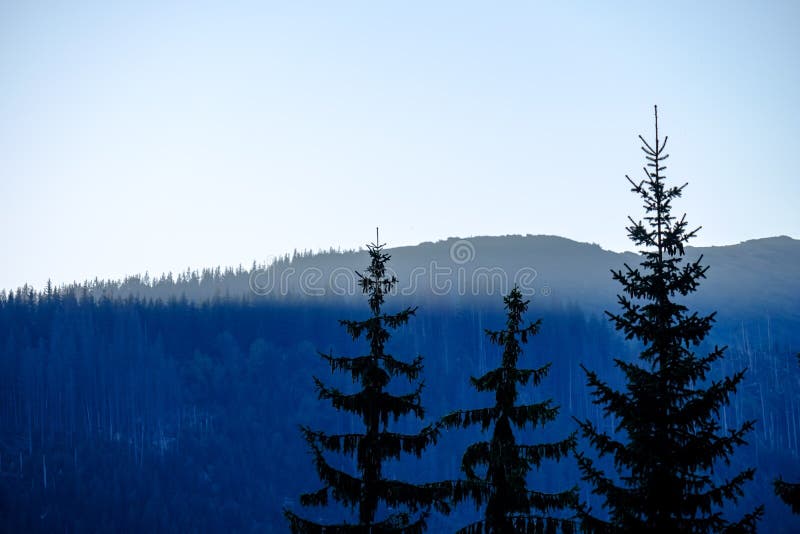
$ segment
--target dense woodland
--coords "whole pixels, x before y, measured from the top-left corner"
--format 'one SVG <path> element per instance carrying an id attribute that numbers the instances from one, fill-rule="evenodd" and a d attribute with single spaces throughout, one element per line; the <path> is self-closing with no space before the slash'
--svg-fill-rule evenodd
<path id="1" fill-rule="evenodd" d="M 313 422 L 334 432 L 349 429 L 350 423 L 336 411 L 318 402 L 311 377 L 331 375 L 316 350 L 351 353 L 354 345 L 337 320 L 363 316 L 362 306 L 323 304 L 313 307 L 288 303 L 149 301 L 82 298 L 74 294 L 20 292 L 0 300 L 0 384 L 1 509 L 2 531 L 42 531 L 177 530 L 286 531 L 283 506 L 298 506 L 299 494 L 316 489 L 318 480 L 297 424 Z M 710 340 L 731 346 L 716 375 L 748 367 L 744 385 L 721 414 L 722 424 L 734 426 L 754 417 L 758 422 L 747 446 L 734 456 L 732 466 L 755 465 L 757 479 L 746 488 L 745 503 L 766 503 L 766 514 L 759 527 L 768 532 L 792 532 L 800 525 L 787 506 L 772 497 L 772 480 L 782 474 L 786 480 L 799 480 L 800 378 L 796 357 L 800 334 L 778 331 L 766 318 L 719 323 Z M 496 366 L 500 353 L 484 336 L 483 329 L 504 324 L 502 306 L 444 306 L 422 302 L 415 318 L 392 339 L 392 351 L 425 356 L 423 401 L 430 422 L 458 408 L 484 407 L 489 396 L 474 392 L 467 380 Z M 611 357 L 633 358 L 637 348 L 625 342 L 602 315 L 585 315 L 576 305 L 542 313 L 542 328 L 525 349 L 552 363 L 549 378 L 538 388 L 563 408 L 560 417 L 548 427 L 557 438 L 575 429 L 570 415 L 609 425 L 592 401 L 579 365 L 583 364 L 621 384 L 621 377 L 612 368 Z M 458 478 L 462 451 L 481 434 L 463 431 L 448 433 L 408 471 L 434 481 Z M 473 506 L 464 503 L 449 516 L 432 516 L 429 527 L 454 530 L 477 518 Z M 564 460 L 555 471 L 544 470 L 537 479 L 555 490 L 580 477 L 576 465 Z M 530 318 L 538 318 L 535 298 L 530 305 Z M 581 497 L 591 499 L 585 487 Z"/>
<path id="2" fill-rule="evenodd" d="M 0 530 L 9 532 L 210 531 L 251 532 L 549 532 L 797 531 L 800 431 L 800 331 L 796 295 L 773 298 L 775 309 L 733 307 L 723 310 L 693 305 L 689 295 L 701 289 L 708 267 L 701 257 L 684 262 L 685 244 L 696 232 L 669 210 L 684 188 L 665 185 L 663 141 L 643 142 L 648 163 L 644 180 L 630 182 L 646 207 L 643 222 L 633 218 L 627 232 L 644 255 L 608 275 L 620 284 L 617 308 L 604 314 L 590 300 L 546 300 L 543 291 L 527 299 L 516 285 L 503 295 L 392 293 L 399 280 L 386 268 L 391 258 L 378 240 L 367 247 L 371 263 L 357 278 L 359 291 L 344 295 L 283 294 L 278 298 L 242 298 L 241 288 L 225 286 L 227 277 L 241 283 L 245 270 L 133 281 L 151 294 L 100 284 L 0 292 Z M 185 294 L 202 286 L 206 295 L 189 300 Z M 291 267 L 295 258 L 282 258 L 277 264 Z"/>

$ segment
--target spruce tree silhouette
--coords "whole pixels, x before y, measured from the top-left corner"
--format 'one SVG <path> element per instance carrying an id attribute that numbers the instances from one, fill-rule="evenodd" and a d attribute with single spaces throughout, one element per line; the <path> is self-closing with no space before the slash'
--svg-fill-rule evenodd
<path id="1" fill-rule="evenodd" d="M 525 300 L 517 286 L 504 299 L 507 314 L 506 329 L 496 331 L 485 330 L 490 341 L 503 349 L 501 366 L 477 378 L 471 378 L 472 385 L 478 392 L 494 392 L 496 401 L 493 407 L 480 409 L 456 411 L 444 417 L 442 422 L 445 427 L 466 427 L 479 424 L 484 432 L 494 425 L 491 441 L 479 441 L 469 446 L 463 455 L 462 468 L 467 480 L 452 483 L 451 491 L 454 503 L 472 498 L 477 506 L 486 503 L 484 519 L 460 530 L 463 534 L 525 532 L 556 532 L 560 528 L 562 532 L 572 532 L 576 529 L 573 521 L 551 516 L 552 511 L 574 508 L 577 504 L 577 487 L 558 493 L 544 493 L 527 489 L 526 477 L 533 467 L 538 468 L 543 460 L 559 460 L 573 452 L 576 442 L 576 433 L 558 442 L 523 445 L 517 444 L 512 427 L 543 426 L 556 418 L 559 410 L 550 399 L 528 405 L 517 405 L 518 386 L 537 386 L 549 372 L 550 363 L 536 369 L 520 369 L 516 367 L 524 344 L 539 331 L 541 320 L 523 325 L 523 317 L 530 301 Z M 486 467 L 482 475 L 475 470 L 478 466 Z"/>
<path id="2" fill-rule="evenodd" d="M 752 531 L 764 510 L 760 506 L 734 523 L 723 517 L 720 509 L 726 501 L 736 502 L 743 494 L 742 485 L 754 477 L 754 468 L 747 469 L 724 481 L 714 479 L 714 466 L 728 461 L 736 448 L 746 443 L 744 437 L 755 425 L 749 420 L 737 429 L 722 433 L 717 417 L 743 379 L 744 370 L 712 382 L 706 378 L 713 363 L 723 357 L 726 347 L 716 347 L 706 356 L 696 356 L 692 350 L 708 335 L 717 312 L 701 317 L 679 301 L 696 290 L 709 269 L 698 260 L 684 263 L 685 245 L 700 229 L 688 231 L 685 214 L 680 220 L 671 215 L 672 201 L 680 197 L 685 188 L 665 185 L 666 140 L 659 139 L 657 106 L 655 110 L 655 145 L 651 145 L 640 136 L 647 161 L 644 180 L 638 183 L 626 177 L 645 205 L 644 223 L 629 217 L 628 235 L 644 255 L 641 266 L 611 272 L 624 291 L 618 298 L 621 314 L 606 312 L 617 328 L 644 346 L 637 362 L 614 361 L 626 378 L 625 390 L 616 390 L 584 367 L 595 404 L 602 405 L 605 416 L 612 416 L 615 426 L 612 434 L 601 430 L 589 420 L 578 421 L 583 435 L 601 455 L 611 455 L 619 477 L 609 477 L 584 453 L 576 454 L 583 479 L 593 485 L 593 493 L 601 496 L 610 515 L 609 522 L 601 521 L 582 508 L 583 527 L 591 531 L 674 533 L 678 532 Z"/>
<path id="3" fill-rule="evenodd" d="M 774 481 L 774 488 L 776 495 L 778 495 L 785 504 L 789 505 L 795 514 L 800 514 L 800 483 L 791 483 L 783 481 L 782 478 L 779 478 Z M 800 352 L 796 355 L 800 363 Z"/>
<path id="4" fill-rule="evenodd" d="M 301 430 L 312 452 L 316 469 L 324 487 L 316 492 L 300 496 L 302 506 L 326 506 L 330 497 L 358 511 L 358 523 L 324 525 L 302 518 L 289 510 L 283 510 L 292 532 L 315 533 L 357 532 L 361 533 L 400 532 L 411 534 L 423 532 L 431 505 L 440 512 L 449 513 L 446 495 L 437 485 L 418 485 L 387 479 L 382 472 L 383 463 L 388 459 L 397 459 L 404 453 L 414 453 L 418 458 L 429 444 L 435 443 L 440 433 L 439 425 L 428 425 L 419 434 L 405 435 L 389 431 L 389 424 L 408 414 L 423 420 L 424 410 L 419 399 L 424 384 L 420 380 L 415 390 L 405 395 L 393 395 L 385 390 L 393 377 L 403 377 L 412 382 L 419 380 L 423 367 L 421 355 L 407 363 L 386 352 L 385 347 L 390 338 L 390 330 L 405 325 L 416 312 L 416 308 L 407 308 L 393 314 L 383 312 L 384 298 L 396 284 L 398 279 L 387 274 L 386 265 L 390 258 L 376 236 L 376 242 L 367 245 L 371 262 L 364 275 L 356 271 L 362 291 L 367 295 L 371 314 L 366 320 L 340 320 L 354 341 L 363 338 L 369 343 L 369 354 L 355 357 L 341 357 L 320 353 L 333 372 L 345 371 L 360 385 L 361 390 L 349 394 L 327 386 L 315 376 L 314 381 L 320 400 L 328 400 L 334 408 L 359 416 L 363 423 L 364 433 L 330 434 L 303 426 Z M 356 457 L 358 474 L 351 475 L 332 467 L 322 451 L 334 452 Z M 380 502 L 395 511 L 378 521 L 376 517 Z"/>

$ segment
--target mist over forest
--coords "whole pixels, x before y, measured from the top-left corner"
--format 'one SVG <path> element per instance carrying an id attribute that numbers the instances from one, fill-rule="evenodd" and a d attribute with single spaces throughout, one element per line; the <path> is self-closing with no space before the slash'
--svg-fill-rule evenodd
<path id="1" fill-rule="evenodd" d="M 344 355 L 363 354 L 369 346 L 352 340 L 338 320 L 364 317 L 367 305 L 353 270 L 364 272 L 370 258 L 365 251 L 300 253 L 251 268 L 201 270 L 156 277 L 135 276 L 127 279 L 2 292 L 0 307 L 0 529 L 7 532 L 178 531 L 284 532 L 284 509 L 299 510 L 299 495 L 317 489 L 318 478 L 298 425 L 307 424 L 332 432 L 352 432 L 360 422 L 319 401 L 311 377 L 318 376 L 343 389 L 353 388 L 350 378 L 331 373 L 316 351 Z M 530 300 L 529 319 L 542 319 L 540 332 L 531 339 L 519 361 L 532 366 L 553 362 L 549 374 L 536 389 L 521 389 L 520 402 L 551 397 L 561 410 L 545 435 L 564 436 L 576 429 L 572 417 L 591 419 L 610 431 L 612 424 L 592 401 L 581 364 L 605 376 L 616 388 L 624 384 L 611 359 L 634 360 L 640 347 L 616 331 L 603 312 L 615 309 L 618 290 L 609 270 L 642 261 L 633 253 L 619 254 L 559 237 L 530 235 L 457 239 L 386 250 L 399 285 L 386 298 L 386 310 L 418 305 L 415 317 L 393 334 L 388 346 L 397 357 L 424 356 L 423 421 L 398 421 L 398 431 L 414 432 L 454 410 L 483 406 L 491 398 L 470 388 L 469 379 L 497 366 L 501 353 L 483 333 L 504 326 L 503 297 L 515 282 Z M 696 350 L 703 354 L 716 344 L 729 346 L 725 358 L 713 367 L 711 379 L 748 369 L 739 390 L 719 415 L 725 430 L 752 418 L 758 422 L 741 449 L 713 475 L 721 478 L 746 466 L 756 466 L 755 479 L 745 485 L 744 498 L 723 510 L 729 516 L 762 503 L 767 509 L 758 527 L 766 532 L 794 532 L 800 522 L 772 491 L 774 478 L 800 479 L 798 464 L 800 314 L 798 266 L 800 241 L 778 236 L 731 246 L 687 249 L 687 259 L 703 258 L 710 268 L 698 292 L 685 300 L 694 310 L 718 312 L 711 334 Z M 459 479 L 462 451 L 482 433 L 478 429 L 450 430 L 420 457 L 388 461 L 385 475 L 420 482 Z M 575 460 L 568 458 L 531 475 L 540 488 L 556 488 L 578 483 L 581 498 L 600 511 L 601 505 L 581 480 Z M 448 515 L 433 513 L 427 520 L 431 531 L 454 531 L 481 517 L 474 505 L 461 503 Z M 317 509 L 315 519 L 337 521 L 347 516 L 346 509 Z M 331 457 L 338 468 L 353 470 L 353 459 Z"/>

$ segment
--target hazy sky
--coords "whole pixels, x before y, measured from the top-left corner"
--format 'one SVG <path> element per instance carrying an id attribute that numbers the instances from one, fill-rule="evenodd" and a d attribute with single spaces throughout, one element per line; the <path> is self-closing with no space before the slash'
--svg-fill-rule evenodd
<path id="1" fill-rule="evenodd" d="M 555 234 L 617 250 L 631 249 L 624 230 L 627 215 L 642 212 L 623 175 L 641 176 L 643 160 L 636 134 L 652 137 L 652 104 L 659 104 L 662 132 L 670 136 L 669 178 L 691 182 L 677 208 L 703 229 L 695 244 L 727 244 L 779 234 L 800 238 L 800 182 L 797 166 L 800 112 L 800 2 L 583 2 L 196 2 L 0 2 L 0 246 L 4 250 L 0 287 L 89 278 L 253 262 L 297 249 L 354 248 L 371 239 L 376 225 L 391 246 L 469 235 Z"/>

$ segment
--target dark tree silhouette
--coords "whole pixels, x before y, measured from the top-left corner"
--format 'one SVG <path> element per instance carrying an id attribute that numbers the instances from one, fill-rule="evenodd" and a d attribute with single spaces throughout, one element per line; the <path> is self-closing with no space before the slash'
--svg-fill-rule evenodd
<path id="1" fill-rule="evenodd" d="M 548 373 L 551 363 L 536 369 L 518 369 L 517 362 L 522 353 L 522 345 L 538 332 L 541 320 L 524 325 L 523 318 L 530 301 L 524 300 L 519 288 L 515 287 L 504 299 L 507 316 L 506 329 L 496 331 L 485 330 L 491 342 L 503 348 L 501 365 L 478 378 L 471 378 L 472 386 L 480 392 L 494 392 L 496 401 L 494 407 L 453 412 L 442 419 L 445 427 L 466 427 L 479 424 L 484 432 L 494 425 L 491 441 L 479 441 L 469 446 L 463 455 L 462 468 L 467 480 L 453 483 L 452 492 L 455 503 L 472 498 L 477 506 L 486 503 L 484 519 L 460 530 L 464 533 L 495 533 L 539 531 L 535 529 L 547 528 L 547 532 L 555 532 L 560 526 L 563 532 L 571 532 L 575 529 L 572 521 L 550 516 L 551 512 L 571 508 L 577 504 L 577 487 L 558 493 L 546 493 L 528 490 L 526 478 L 533 467 L 538 468 L 544 459 L 559 460 L 573 452 L 576 442 L 576 433 L 561 441 L 531 445 L 518 445 L 512 427 L 542 426 L 556 418 L 559 410 L 550 399 L 528 405 L 517 405 L 518 386 L 537 386 Z M 482 473 L 475 471 L 478 466 L 485 466 Z"/>
<path id="2" fill-rule="evenodd" d="M 414 391 L 405 395 L 393 395 L 385 390 L 393 377 L 403 376 L 410 381 L 418 381 L 423 368 L 422 357 L 418 355 L 409 363 L 397 359 L 384 350 L 392 329 L 405 325 L 416 312 L 416 308 L 407 308 L 397 313 L 388 314 L 383 311 L 384 298 L 397 282 L 396 277 L 387 275 L 386 264 L 390 258 L 376 237 L 376 242 L 367 245 L 371 262 L 365 275 L 357 272 L 362 290 L 367 296 L 372 316 L 362 321 L 346 320 L 340 321 L 354 340 L 364 338 L 369 344 L 370 354 L 354 357 L 341 357 L 320 353 L 330 366 L 332 372 L 343 371 L 350 373 L 353 381 L 360 384 L 360 390 L 349 394 L 327 386 L 318 377 L 314 379 L 319 398 L 330 402 L 333 407 L 360 416 L 364 427 L 363 433 L 331 434 L 301 426 L 302 432 L 311 449 L 316 469 L 324 487 L 316 492 L 300 496 L 303 506 L 325 506 L 330 497 L 358 511 L 358 524 L 321 525 L 302 518 L 289 510 L 284 511 L 292 532 L 363 532 L 367 533 L 388 532 L 416 533 L 425 530 L 427 516 L 431 506 L 442 512 L 450 512 L 442 491 L 437 485 L 417 485 L 385 478 L 381 469 L 387 459 L 397 459 L 404 453 L 412 453 L 419 457 L 428 445 L 436 442 L 441 429 L 436 425 L 429 425 L 418 434 L 406 435 L 389 431 L 389 423 L 409 413 L 422 420 L 425 414 L 419 398 L 424 384 L 420 380 Z M 356 457 L 358 474 L 351 475 L 330 466 L 322 451 L 337 452 Z M 380 502 L 393 509 L 401 508 L 378 521 L 376 517 Z"/>
<path id="3" fill-rule="evenodd" d="M 744 437 L 755 425 L 749 420 L 737 429 L 723 434 L 717 417 L 743 379 L 744 370 L 718 381 L 706 379 L 713 363 L 722 358 L 726 347 L 715 347 L 708 355 L 697 357 L 692 350 L 708 335 L 716 314 L 701 316 L 681 304 L 679 299 L 695 291 L 708 270 L 699 260 L 684 263 L 685 245 L 699 229 L 688 231 L 685 214 L 680 220 L 671 215 L 672 201 L 680 197 L 685 186 L 675 187 L 665 185 L 666 140 L 659 140 L 657 107 L 655 111 L 655 145 L 641 139 L 647 162 L 645 179 L 637 183 L 626 176 L 645 207 L 644 223 L 629 218 L 628 235 L 644 255 L 641 266 L 611 272 L 624 289 L 618 300 L 622 313 L 607 313 L 619 331 L 644 345 L 638 362 L 615 361 L 627 381 L 624 391 L 616 390 L 584 367 L 595 403 L 602 406 L 606 416 L 612 416 L 615 426 L 613 434 L 602 431 L 590 421 L 578 421 L 583 435 L 601 456 L 611 455 L 620 478 L 609 478 L 584 452 L 577 455 L 583 479 L 593 485 L 593 493 L 602 497 L 610 515 L 609 523 L 594 518 L 586 508 L 582 512 L 585 526 L 590 530 L 624 532 L 715 532 L 728 529 L 753 530 L 764 509 L 760 507 L 733 523 L 723 517 L 719 508 L 727 501 L 735 502 L 743 494 L 742 485 L 755 476 L 751 467 L 722 482 L 714 479 L 714 467 L 721 462 L 727 463 L 736 448 L 746 443 Z M 619 441 L 620 433 L 627 435 L 627 441 Z"/>
<path id="4" fill-rule="evenodd" d="M 779 478 L 774 481 L 774 488 L 775 492 L 783 502 L 791 507 L 793 513 L 800 514 L 800 483 L 791 483 L 783 481 L 782 478 Z M 796 355 L 800 363 L 800 352 Z"/>
<path id="5" fill-rule="evenodd" d="M 775 488 L 775 492 L 781 499 L 785 503 L 791 507 L 793 513 L 800 514 L 800 484 L 796 483 L 790 483 L 786 482 L 781 479 L 777 479 L 774 483 Z"/>

